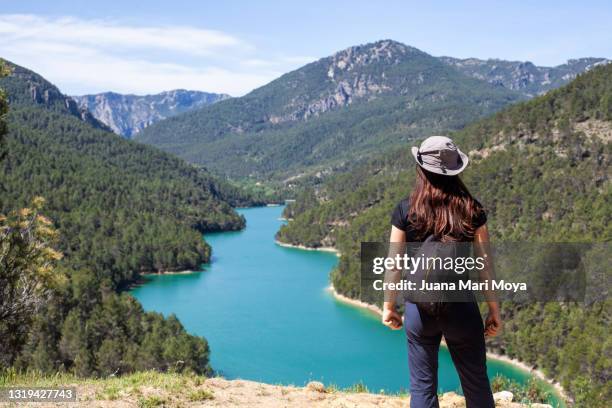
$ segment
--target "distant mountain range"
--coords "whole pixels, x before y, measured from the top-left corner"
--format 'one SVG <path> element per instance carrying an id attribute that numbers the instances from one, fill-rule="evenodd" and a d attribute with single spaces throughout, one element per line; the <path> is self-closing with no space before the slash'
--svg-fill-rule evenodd
<path id="1" fill-rule="evenodd" d="M 109 92 L 71 97 L 77 102 L 79 112 L 89 112 L 92 116 L 108 126 L 114 132 L 129 138 L 153 123 L 178 114 L 204 107 L 213 103 L 230 98 L 230 95 L 178 89 L 151 95 L 138 95 Z M 604 58 L 583 58 L 570 60 L 565 64 L 553 67 L 537 66 L 527 61 L 509 61 L 497 59 L 484 60 L 473 58 L 461 59 L 450 57 L 438 57 L 441 61 L 472 77 L 519 92 L 530 98 L 544 93 L 567 83 L 581 73 L 589 70 L 594 67 L 611 61 Z M 347 94 L 347 98 L 342 97 L 322 103 L 320 108 L 314 107 L 314 111 L 331 109 L 331 105 L 343 106 L 351 97 Z M 360 92 L 368 91 L 362 82 Z"/>
<path id="2" fill-rule="evenodd" d="M 71 97 L 77 102 L 79 107 L 90 112 L 94 117 L 107 125 L 116 133 L 130 138 L 146 127 L 158 121 L 184 112 L 202 107 L 230 97 L 229 95 L 179 89 L 152 95 L 144 95 L 120 94 L 112 92 Z"/>
<path id="3" fill-rule="evenodd" d="M 154 145 L 186 159 L 234 177 L 287 178 L 328 170 L 354 160 L 428 134 L 450 132 L 513 103 L 529 98 L 566 83 L 580 73 L 608 61 L 600 58 L 574 60 L 554 68 L 537 67 L 530 63 L 472 59 L 462 60 L 445 57 L 437 58 L 391 39 L 349 48 L 288 73 L 240 98 L 233 98 L 156 123 L 137 135 L 137 140 Z"/>
<path id="4" fill-rule="evenodd" d="M 474 58 L 460 59 L 449 57 L 439 57 L 440 60 L 456 68 L 467 75 L 513 90 L 523 93 L 526 97 L 533 97 L 544 93 L 550 90 L 564 85 L 573 79 L 579 74 L 589 70 L 596 66 L 606 64 L 612 61 L 604 58 L 589 58 L 571 59 L 567 63 L 553 67 L 545 67 L 537 66 L 530 62 L 510 61 L 495 59 L 482 60 Z"/>
<path id="5" fill-rule="evenodd" d="M 349 48 L 288 73 L 242 97 L 233 98 L 156 123 L 137 135 L 137 140 L 154 145 L 189 160 L 234 177 L 289 177 L 339 164 L 429 133 L 442 133 L 465 126 L 469 122 L 498 110 L 508 104 L 526 98 L 521 93 L 468 76 L 438 59 L 419 50 L 391 40 L 383 41 Z"/>
<path id="6" fill-rule="evenodd" d="M 351 47 L 286 74 L 240 98 L 231 98 L 227 95 L 195 91 L 175 90 L 153 95 L 125 95 L 109 92 L 99 94 L 68 97 L 33 72 L 15 66 L 14 76 L 22 78 L 29 85 L 9 94 L 11 98 L 24 98 L 49 106 L 58 106 L 97 128 L 110 129 L 120 135 L 154 145 L 191 161 L 237 178 L 248 176 L 288 178 L 328 170 L 423 135 L 456 130 L 509 104 L 541 94 L 567 83 L 581 73 L 611 61 L 604 58 L 588 58 L 574 59 L 555 67 L 539 67 L 529 62 L 433 57 L 415 48 L 390 40 Z"/>

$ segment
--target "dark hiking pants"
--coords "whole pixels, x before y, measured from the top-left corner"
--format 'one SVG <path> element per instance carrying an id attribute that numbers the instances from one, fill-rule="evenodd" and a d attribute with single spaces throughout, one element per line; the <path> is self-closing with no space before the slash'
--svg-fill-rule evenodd
<path id="1" fill-rule="evenodd" d="M 439 317 L 430 316 L 420 311 L 414 303 L 406 303 L 404 323 L 407 336 L 410 376 L 410 408 L 435 408 L 439 407 L 437 393 L 438 383 L 437 379 L 438 353 L 442 335 L 443 334 L 451 356 L 458 373 L 468 408 L 494 408 L 494 402 L 486 370 L 486 354 L 483 324 L 477 303 L 449 303 L 446 309 Z"/>

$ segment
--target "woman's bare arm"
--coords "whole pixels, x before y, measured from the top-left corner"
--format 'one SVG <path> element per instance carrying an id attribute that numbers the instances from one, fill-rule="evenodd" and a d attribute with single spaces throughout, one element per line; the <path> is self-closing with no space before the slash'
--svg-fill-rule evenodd
<path id="1" fill-rule="evenodd" d="M 483 225 L 475 231 L 474 240 L 474 252 L 477 257 L 481 257 L 485 259 L 484 263 L 485 267 L 480 272 L 480 281 L 488 281 L 490 286 L 491 281 L 495 279 L 495 273 L 487 226 Z M 495 293 L 493 290 L 486 290 L 484 292 L 489 311 L 485 324 L 485 336 L 496 336 L 501 330 L 502 322 L 500 312 L 500 306 Z"/>
<path id="2" fill-rule="evenodd" d="M 385 296 L 385 301 L 383 305 L 382 323 L 384 324 L 392 329 L 396 330 L 402 327 L 402 323 L 401 316 L 397 313 L 395 305 L 396 305 L 396 291 L 386 291 Z M 406 235 L 404 231 L 392 225 L 390 237 L 390 253 L 397 251 L 400 243 L 405 243 L 406 239 Z M 385 282 L 399 282 L 401 273 L 399 270 L 391 270 L 385 272 Z M 395 254 L 390 254 L 392 258 Z"/>

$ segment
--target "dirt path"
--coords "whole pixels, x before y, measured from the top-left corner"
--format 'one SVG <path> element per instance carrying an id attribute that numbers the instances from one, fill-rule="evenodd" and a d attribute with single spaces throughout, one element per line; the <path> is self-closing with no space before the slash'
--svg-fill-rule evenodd
<path id="1" fill-rule="evenodd" d="M 156 381 L 128 380 L 120 379 L 107 381 L 101 380 L 76 383 L 78 399 L 76 403 L 52 404 L 48 403 L 13 404 L 0 404 L 0 406 L 63 407 L 113 408 L 134 407 L 148 408 L 159 407 L 305 407 L 328 407 L 341 408 L 382 407 L 397 408 L 409 406 L 409 396 L 386 395 L 361 392 L 341 391 L 325 388 L 322 383 L 312 382 L 305 387 L 283 386 L 267 384 L 243 380 L 228 380 L 220 378 L 177 380 L 173 377 L 168 377 L 166 382 L 163 377 Z M 465 407 L 465 399 L 453 392 L 443 394 L 440 398 L 440 408 L 458 408 Z M 522 408 L 526 405 L 501 400 L 505 392 L 496 394 L 497 407 L 506 408 Z M 551 407 L 537 404 L 532 407 Z"/>

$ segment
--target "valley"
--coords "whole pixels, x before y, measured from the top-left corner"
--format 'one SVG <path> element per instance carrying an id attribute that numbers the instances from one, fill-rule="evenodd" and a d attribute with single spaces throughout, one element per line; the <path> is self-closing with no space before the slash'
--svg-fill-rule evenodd
<path id="1" fill-rule="evenodd" d="M 345 388 L 364 380 L 371 387 L 400 392 L 406 384 L 383 377 L 390 367 L 371 358 L 371 349 L 350 339 L 371 337 L 371 343 L 391 345 L 385 350 L 398 373 L 404 344 L 374 320 L 333 301 L 323 289 L 330 283 L 340 296 L 376 305 L 381 299 L 359 298 L 359 243 L 388 239 L 388 219 L 395 204 L 409 193 L 415 174 L 409 147 L 430 134 L 450 134 L 472 158 L 464 180 L 489 213 L 489 229 L 495 241 L 610 242 L 610 144 L 612 132 L 612 66 L 606 58 L 579 58 L 551 68 L 524 62 L 437 57 L 390 39 L 350 47 L 285 74 L 241 97 L 181 90 L 143 96 L 109 93 L 69 97 L 36 72 L 6 61 L 9 72 L 0 82 L 9 110 L 0 117 L 7 124 L 0 150 L 0 233 L 7 249 L 1 268 L 17 270 L 3 286 L 20 285 L 19 276 L 28 276 L 39 286 L 52 281 L 22 310 L 5 314 L 0 324 L 0 363 L 17 371 L 66 372 L 79 377 L 107 377 L 155 370 L 210 375 L 217 370 L 231 378 L 243 376 L 270 383 L 299 383 L 306 376 Z M 586 305 L 564 303 L 504 305 L 503 316 L 508 325 L 504 335 L 488 342 L 489 351 L 529 364 L 560 383 L 576 404 L 611 400 L 609 360 L 611 351 L 607 333 L 612 305 L 608 301 Z M 225 321 L 236 321 L 256 332 L 261 365 L 249 361 L 252 343 L 241 343 L 240 333 L 227 329 Z M 285 289 L 297 285 L 303 296 L 287 316 L 272 315 L 274 300 L 295 301 Z M 528 385 L 529 375 L 492 361 L 491 370 Z M 453 391 L 459 384 L 445 353 L 442 390 Z M 306 315 L 309 308 L 324 316 L 313 326 L 295 324 L 294 315 Z M 7 292 L 0 302 L 0 314 L 18 304 L 18 291 Z M 306 253 L 273 244 L 276 239 L 280 245 L 337 250 L 336 254 Z M 226 305 L 228 292 L 240 295 L 240 309 Z M 318 330 L 327 347 L 312 348 L 312 333 Z M 258 213 L 268 217 L 265 227 L 244 215 Z M 274 356 L 287 345 L 301 349 L 301 354 L 286 349 L 281 360 Z M 245 245 L 231 239 L 253 235 Z M 38 257 L 23 261 L 33 247 Z M 294 271 L 285 260 L 298 257 Z M 286 207 L 262 207 L 290 200 Z M 276 256 L 278 269 L 266 267 Z M 357 362 L 342 352 L 361 355 Z M 258 279 L 268 279 L 256 292 Z M 293 339 L 286 345 L 288 326 Z"/>

